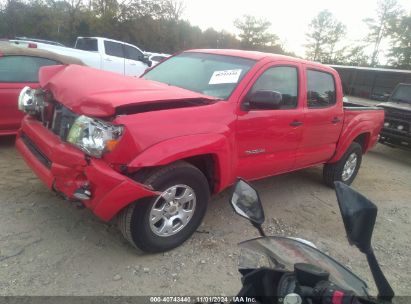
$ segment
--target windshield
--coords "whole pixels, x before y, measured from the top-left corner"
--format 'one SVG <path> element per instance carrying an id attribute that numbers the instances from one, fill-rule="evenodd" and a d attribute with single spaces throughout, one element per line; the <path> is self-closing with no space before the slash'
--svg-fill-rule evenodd
<path id="1" fill-rule="evenodd" d="M 240 243 L 241 253 L 239 264 L 240 268 L 246 269 L 264 267 L 268 267 L 280 270 L 293 271 L 295 263 L 306 263 L 318 266 L 330 273 L 330 281 L 345 289 L 354 291 L 359 296 L 367 296 L 367 284 L 342 265 L 317 249 L 307 244 L 295 239 L 283 237 L 272 236 L 254 239 Z"/>
<path id="2" fill-rule="evenodd" d="M 227 99 L 244 76 L 256 62 L 253 60 L 236 57 L 220 55 L 190 52 L 186 52 L 173 57 L 158 65 L 143 76 L 143 78 L 160 82 L 179 87 L 221 99 Z"/>
<path id="3" fill-rule="evenodd" d="M 390 99 L 390 101 L 402 102 L 409 103 L 411 104 L 411 85 L 399 85 L 395 90 L 392 95 Z"/>

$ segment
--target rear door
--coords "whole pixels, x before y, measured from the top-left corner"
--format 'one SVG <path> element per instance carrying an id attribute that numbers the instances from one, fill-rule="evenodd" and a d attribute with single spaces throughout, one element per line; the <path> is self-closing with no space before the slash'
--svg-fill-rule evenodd
<path id="1" fill-rule="evenodd" d="M 328 70 L 323 70 L 317 66 L 306 65 L 305 73 L 306 75 L 306 88 L 304 112 L 304 121 L 303 135 L 297 152 L 295 168 L 301 168 L 316 164 L 325 162 L 331 158 L 335 152 L 337 143 L 342 129 L 344 116 L 342 102 L 342 92 L 338 77 L 336 73 L 332 73 Z"/>
<path id="2" fill-rule="evenodd" d="M 108 40 L 104 40 L 104 51 L 102 68 L 105 70 L 114 72 L 119 73 L 124 75 L 125 71 L 125 63 L 124 44 Z"/>
<path id="3" fill-rule="evenodd" d="M 289 171 L 294 167 L 295 156 L 302 133 L 301 121 L 303 116 L 301 93 L 301 81 L 302 73 L 300 64 L 285 61 L 267 65 L 259 71 L 242 98 L 242 104 L 247 102 L 247 98 L 252 92 L 263 90 L 275 91 L 282 94 L 283 105 L 277 109 L 264 110 L 258 109 L 240 110 L 237 117 L 236 136 L 238 159 L 236 175 L 248 179 L 256 179 Z"/>
<path id="4" fill-rule="evenodd" d="M 134 47 L 126 44 L 124 45 L 125 51 L 125 75 L 129 76 L 133 76 L 137 77 L 143 74 L 144 72 L 148 67 L 145 63 L 142 62 L 144 55 L 141 51 Z"/>
<path id="5" fill-rule="evenodd" d="M 17 103 L 19 93 L 23 87 L 28 86 L 35 88 L 39 87 L 38 82 L 38 70 L 43 66 L 59 64 L 56 61 L 44 58 L 24 56 L 5 56 L 0 58 L 0 135 L 15 134 L 20 126 L 21 120 L 24 116 L 23 112 L 19 111 Z"/>

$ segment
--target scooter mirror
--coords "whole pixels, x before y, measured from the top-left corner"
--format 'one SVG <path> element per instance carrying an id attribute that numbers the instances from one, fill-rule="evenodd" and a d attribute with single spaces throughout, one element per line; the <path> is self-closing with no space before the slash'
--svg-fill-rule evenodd
<path id="1" fill-rule="evenodd" d="M 261 226 L 264 222 L 265 219 L 264 212 L 259 196 L 257 192 L 253 187 L 243 180 L 239 179 L 235 185 L 233 193 L 231 197 L 230 202 L 234 209 L 236 213 L 243 217 L 248 219 L 254 224 Z"/>
<path id="2" fill-rule="evenodd" d="M 365 197 L 348 186 L 341 182 L 335 182 L 335 189 L 340 210 L 349 242 L 358 247 L 361 252 L 368 253 L 371 249 L 371 240 L 376 219 L 377 213 L 377 207 Z"/>

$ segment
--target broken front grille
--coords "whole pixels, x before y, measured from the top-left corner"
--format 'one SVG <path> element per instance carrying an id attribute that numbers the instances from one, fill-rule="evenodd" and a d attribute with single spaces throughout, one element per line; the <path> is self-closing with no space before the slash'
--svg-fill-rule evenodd
<path id="1" fill-rule="evenodd" d="M 49 129 L 55 134 L 59 136 L 61 140 L 66 141 L 69 131 L 74 122 L 78 115 L 73 112 L 66 107 L 61 104 L 57 102 L 48 102 L 43 108 L 38 118 L 42 122 L 45 127 Z"/>
<path id="2" fill-rule="evenodd" d="M 53 115 L 52 125 L 51 126 L 51 130 L 63 140 L 65 141 L 68 135 L 69 131 L 75 120 L 78 116 L 67 108 L 60 104 L 56 104 Z"/>

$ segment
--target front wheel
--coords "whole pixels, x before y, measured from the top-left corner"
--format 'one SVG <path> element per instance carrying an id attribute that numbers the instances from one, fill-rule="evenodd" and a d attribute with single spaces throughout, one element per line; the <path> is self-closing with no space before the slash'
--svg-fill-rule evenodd
<path id="1" fill-rule="evenodd" d="M 125 209 L 119 216 L 119 227 L 125 237 L 131 244 L 140 249 L 147 252 L 162 252 L 177 247 L 190 237 L 200 224 L 205 214 L 210 195 L 208 181 L 202 172 L 197 168 L 186 162 L 178 162 L 171 165 L 157 169 L 150 173 L 144 180 L 144 184 L 151 186 L 152 188 L 161 193 L 158 197 L 143 199 L 132 204 Z"/>
<path id="2" fill-rule="evenodd" d="M 360 144 L 356 142 L 353 142 L 339 161 L 335 163 L 331 164 L 325 164 L 323 170 L 323 177 L 325 182 L 329 187 L 334 188 L 334 181 L 340 181 L 348 185 L 352 183 L 356 176 L 359 170 L 361 164 L 362 158 L 362 148 Z"/>

